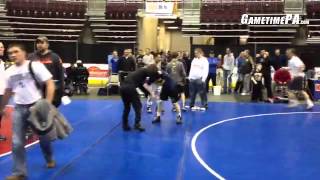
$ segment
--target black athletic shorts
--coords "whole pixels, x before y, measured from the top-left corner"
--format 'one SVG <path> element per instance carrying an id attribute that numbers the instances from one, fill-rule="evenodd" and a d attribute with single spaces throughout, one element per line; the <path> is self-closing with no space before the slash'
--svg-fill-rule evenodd
<path id="1" fill-rule="evenodd" d="M 179 94 L 184 92 L 185 90 L 185 86 L 183 85 L 177 85 L 177 90 Z"/>
<path id="2" fill-rule="evenodd" d="M 175 90 L 169 91 L 163 90 L 161 91 L 160 96 L 160 100 L 165 101 L 166 101 L 170 98 L 173 104 L 174 103 L 175 103 L 179 101 L 180 99 L 180 94 L 177 89 Z"/>
<path id="3" fill-rule="evenodd" d="M 303 77 L 294 77 L 289 84 L 289 90 L 295 91 L 299 91 L 303 90 Z"/>

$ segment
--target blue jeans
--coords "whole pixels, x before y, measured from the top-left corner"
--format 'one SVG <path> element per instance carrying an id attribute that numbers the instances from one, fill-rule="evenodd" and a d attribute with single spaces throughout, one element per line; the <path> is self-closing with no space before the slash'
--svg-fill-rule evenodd
<path id="1" fill-rule="evenodd" d="M 223 70 L 224 84 L 223 93 L 227 93 L 227 92 L 231 93 L 231 85 L 232 81 L 231 76 L 231 71 L 229 70 Z"/>
<path id="2" fill-rule="evenodd" d="M 29 125 L 27 120 L 29 117 L 30 113 L 29 109 L 32 105 L 16 105 L 15 110 L 13 114 L 13 138 L 12 146 L 13 168 L 13 175 L 22 175 L 27 176 L 26 159 L 26 151 L 24 145 L 25 147 L 26 139 L 26 132 Z M 40 142 L 40 146 L 46 161 L 49 162 L 53 160 L 53 154 L 51 144 L 51 142 L 47 136 L 40 136 L 39 138 Z"/>
<path id="3" fill-rule="evenodd" d="M 208 106 L 207 105 L 207 98 L 206 83 L 201 80 L 202 79 L 199 79 L 195 80 L 190 80 L 189 86 L 190 92 L 190 107 L 193 107 L 195 104 L 195 102 L 196 98 L 198 92 L 199 94 L 201 99 L 201 103 L 202 107 Z"/>

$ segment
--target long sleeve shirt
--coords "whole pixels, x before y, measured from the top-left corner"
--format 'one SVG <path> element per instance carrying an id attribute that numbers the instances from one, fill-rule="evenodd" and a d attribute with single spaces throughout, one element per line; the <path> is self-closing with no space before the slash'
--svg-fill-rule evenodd
<path id="1" fill-rule="evenodd" d="M 189 75 L 189 79 L 193 80 L 200 79 L 204 82 L 206 81 L 209 71 L 209 64 L 207 58 L 203 57 L 199 57 L 201 58 L 194 58 L 191 64 L 191 67 Z"/>
<path id="2" fill-rule="evenodd" d="M 231 54 L 227 55 L 225 55 L 223 60 L 223 64 L 222 66 L 224 70 L 228 70 L 232 71 L 234 67 L 235 61 L 235 59 L 233 55 Z"/>

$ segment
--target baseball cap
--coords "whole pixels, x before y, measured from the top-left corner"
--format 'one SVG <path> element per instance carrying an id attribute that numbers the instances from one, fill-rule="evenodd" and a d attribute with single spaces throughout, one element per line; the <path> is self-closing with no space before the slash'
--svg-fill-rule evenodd
<path id="1" fill-rule="evenodd" d="M 45 36 L 39 36 L 36 40 L 36 42 L 49 42 L 48 38 Z"/>

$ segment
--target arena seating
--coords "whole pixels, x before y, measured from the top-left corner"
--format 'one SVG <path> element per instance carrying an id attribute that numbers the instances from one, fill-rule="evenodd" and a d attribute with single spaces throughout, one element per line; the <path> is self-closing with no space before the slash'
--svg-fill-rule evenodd
<path id="1" fill-rule="evenodd" d="M 320 1 L 309 1 L 306 3 L 306 7 L 307 17 L 309 20 L 309 25 L 307 25 L 308 29 L 309 36 L 307 42 L 311 44 L 316 44 L 320 43 L 320 5 Z"/>
<path id="2" fill-rule="evenodd" d="M 97 40 L 97 42 L 101 43 L 128 44 L 135 44 L 137 37 L 137 19 L 136 15 L 139 9 L 143 8 L 143 1 L 131 1 L 127 0 L 127 1 L 121 0 L 123 1 L 107 1 L 105 9 L 105 19 L 103 20 L 95 19 L 97 20 L 91 19 L 91 27 L 93 28 L 94 36 Z"/>
<path id="3" fill-rule="evenodd" d="M 7 11 L 6 16 L 0 16 L 1 23 L 0 26 L 0 30 L 8 33 L 2 33 L 0 39 L 10 38 L 11 39 L 34 40 L 37 36 L 42 35 L 48 36 L 51 41 L 77 41 L 84 26 L 86 10 L 87 6 L 86 2 L 64 1 L 52 1 L 48 2 L 43 0 L 35 0 L 31 1 L 25 0 L 11 0 L 6 2 L 6 7 Z"/>
<path id="4" fill-rule="evenodd" d="M 284 12 L 284 2 L 276 0 L 266 1 L 238 1 L 234 2 L 222 1 L 223 2 L 212 0 L 207 0 L 202 2 L 201 13 L 201 22 L 205 23 L 212 22 L 240 22 L 241 15 L 245 13 L 250 14 L 280 14 Z"/>

